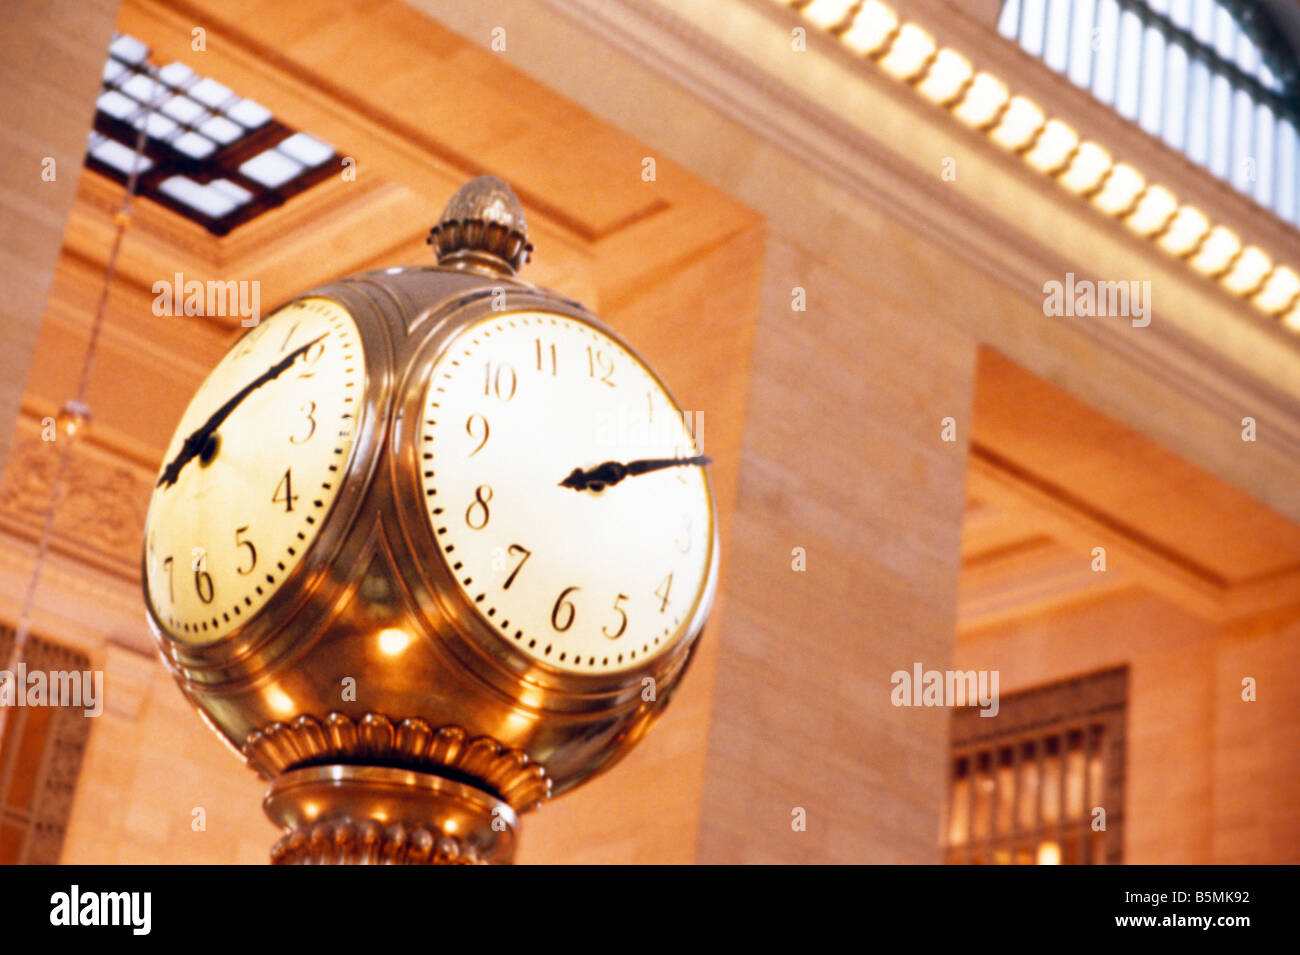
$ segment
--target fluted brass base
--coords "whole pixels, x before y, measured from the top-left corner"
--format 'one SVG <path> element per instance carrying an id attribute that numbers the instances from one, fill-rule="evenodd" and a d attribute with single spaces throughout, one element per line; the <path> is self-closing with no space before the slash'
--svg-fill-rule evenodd
<path id="1" fill-rule="evenodd" d="M 273 822 L 287 831 L 270 852 L 272 864 L 451 864 L 510 863 L 514 856 L 518 830 L 518 818 L 509 805 L 490 793 L 467 784 L 436 775 L 397 768 L 335 764 L 291 770 L 274 778 L 262 806 Z"/>

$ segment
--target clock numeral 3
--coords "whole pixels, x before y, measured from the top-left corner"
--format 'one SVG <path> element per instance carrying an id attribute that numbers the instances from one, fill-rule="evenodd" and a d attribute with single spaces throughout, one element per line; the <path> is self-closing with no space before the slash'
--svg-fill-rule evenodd
<path id="1" fill-rule="evenodd" d="M 492 362 L 485 362 L 485 385 L 484 396 L 492 396 L 505 401 L 509 401 L 514 397 L 517 386 L 517 376 L 512 366 L 507 363 L 502 363 L 494 368 Z"/>
<path id="2" fill-rule="evenodd" d="M 568 595 L 580 589 L 578 586 L 571 586 L 561 592 L 554 606 L 551 619 L 553 628 L 558 632 L 564 632 L 571 628 L 576 616 L 576 609 L 574 604 L 566 599 Z"/>
<path id="3" fill-rule="evenodd" d="M 466 523 L 471 529 L 480 530 L 486 527 L 490 519 L 488 503 L 492 498 L 493 494 L 491 487 L 486 485 L 481 485 L 476 488 L 475 499 L 468 507 L 466 513 Z M 476 523 L 475 516 L 476 512 L 481 514 L 481 519 Z"/>
<path id="4" fill-rule="evenodd" d="M 250 574 L 255 569 L 257 562 L 257 552 L 254 545 L 250 540 L 241 540 L 241 535 L 245 533 L 250 529 L 247 525 L 236 529 L 235 538 L 237 547 L 245 547 L 249 550 L 250 562 L 247 568 L 237 568 L 237 572 L 242 575 Z"/>
<path id="5" fill-rule="evenodd" d="M 286 470 L 282 479 L 277 486 L 272 498 L 272 503 L 277 503 L 284 502 L 286 512 L 293 512 L 293 503 L 298 499 L 298 495 L 293 495 L 291 487 L 291 468 Z"/>
<path id="6" fill-rule="evenodd" d="M 628 617 L 626 611 L 620 606 L 620 602 L 629 599 L 628 596 L 620 593 L 617 596 L 614 602 L 613 609 L 621 616 L 621 621 L 616 632 L 610 633 L 607 627 L 602 626 L 602 633 L 611 640 L 620 638 L 626 631 L 628 624 Z"/>
<path id="7" fill-rule="evenodd" d="M 303 444 L 310 440 L 314 434 L 316 429 L 317 423 L 314 417 L 317 406 L 314 401 L 309 401 L 301 407 L 300 411 L 304 414 L 308 423 L 308 429 L 306 435 L 300 439 L 295 436 L 290 436 L 291 443 L 298 444 Z"/>
<path id="8" fill-rule="evenodd" d="M 674 543 L 678 551 L 683 554 L 689 553 L 692 541 L 692 523 L 689 516 L 683 514 L 682 519 L 682 531 L 680 537 L 674 539 Z"/>

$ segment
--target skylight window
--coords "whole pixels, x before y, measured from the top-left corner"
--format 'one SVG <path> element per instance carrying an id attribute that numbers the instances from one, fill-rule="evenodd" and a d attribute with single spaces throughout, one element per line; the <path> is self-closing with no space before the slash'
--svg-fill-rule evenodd
<path id="1" fill-rule="evenodd" d="M 1295 54 L 1259 6 L 1239 0 L 1003 0 L 998 31 L 1136 124 L 1295 226 L 1299 224 L 1297 145 L 1300 140 L 1300 85 Z"/>
<path id="2" fill-rule="evenodd" d="M 337 154 L 331 145 L 278 123 L 266 107 L 176 61 L 159 67 L 148 62 L 149 48 L 136 37 L 120 33 L 114 37 L 103 71 L 103 85 L 85 160 L 89 168 L 124 183 L 130 174 L 140 127 L 146 130 L 144 152 L 139 163 L 137 188 L 140 195 L 152 199 L 220 236 L 325 178 L 337 168 Z"/>

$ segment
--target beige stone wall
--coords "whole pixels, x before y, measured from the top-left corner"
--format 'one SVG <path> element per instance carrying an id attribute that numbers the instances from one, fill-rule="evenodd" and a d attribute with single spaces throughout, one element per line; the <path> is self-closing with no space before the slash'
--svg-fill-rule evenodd
<path id="1" fill-rule="evenodd" d="M 104 659 L 106 710 L 94 721 L 60 861 L 79 864 L 264 864 L 278 832 L 261 811 L 260 804 L 265 785 L 200 721 L 159 660 L 132 652 L 109 649 Z M 197 830 L 195 809 L 203 809 L 205 829 Z"/>
<path id="2" fill-rule="evenodd" d="M 727 589 L 729 606 L 721 637 L 698 856 L 701 862 L 935 862 L 948 713 L 937 709 L 898 709 L 889 704 L 890 673 L 920 660 L 928 667 L 947 667 L 953 641 L 966 445 L 975 351 L 971 341 L 935 320 L 922 320 L 903 303 L 880 297 L 779 236 L 769 241 Z M 954 416 L 961 441 L 941 441 L 941 418 Z M 791 312 L 794 286 L 807 291 L 807 312 Z M 792 549 L 805 548 L 806 571 L 792 570 Z M 807 831 L 792 828 L 796 807 L 806 810 Z"/>

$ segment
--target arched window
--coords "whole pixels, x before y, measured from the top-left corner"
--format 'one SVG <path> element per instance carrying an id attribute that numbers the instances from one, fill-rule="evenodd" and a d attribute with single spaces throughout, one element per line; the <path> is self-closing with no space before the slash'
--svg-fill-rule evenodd
<path id="1" fill-rule="evenodd" d="M 1300 84 L 1295 53 L 1258 4 L 1242 0 L 1003 0 L 998 31 L 1136 124 L 1295 225 L 1300 225 Z"/>

